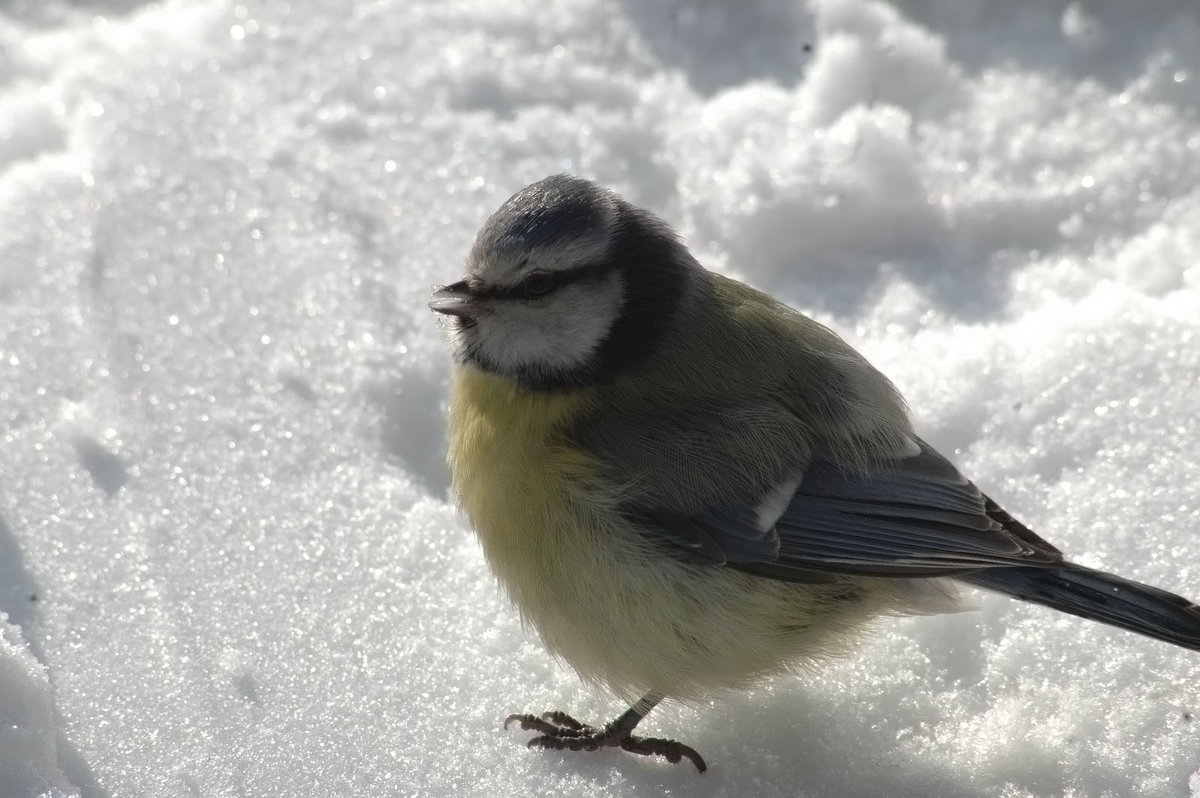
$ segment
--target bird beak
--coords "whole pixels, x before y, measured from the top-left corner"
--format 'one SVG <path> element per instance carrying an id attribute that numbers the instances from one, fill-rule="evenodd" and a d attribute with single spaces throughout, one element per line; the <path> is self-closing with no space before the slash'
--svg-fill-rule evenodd
<path id="1" fill-rule="evenodd" d="M 443 287 L 434 292 L 428 304 L 429 308 L 436 312 L 453 316 L 470 318 L 479 314 L 482 309 L 480 298 L 474 293 L 467 280 L 462 280 Z"/>

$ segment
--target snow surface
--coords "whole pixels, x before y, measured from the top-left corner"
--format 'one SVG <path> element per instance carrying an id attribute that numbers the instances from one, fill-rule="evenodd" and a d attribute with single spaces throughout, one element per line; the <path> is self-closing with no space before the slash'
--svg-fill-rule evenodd
<path id="1" fill-rule="evenodd" d="M 628 755 L 533 753 L 499 723 L 508 712 L 560 708 L 600 722 L 624 708 L 549 660 L 498 591 L 464 521 L 449 504 L 442 456 L 448 359 L 426 299 L 432 285 L 456 279 L 475 229 L 500 201 L 527 182 L 566 169 L 603 181 L 676 224 L 705 263 L 772 291 L 841 331 L 899 383 L 925 435 L 1015 513 L 1082 562 L 1200 597 L 1200 14 L 1195 2 L 912 0 L 890 4 L 860 0 L 433 2 L 10 0 L 0 14 L 0 796 L 680 795 L 693 796 L 1200 796 L 1200 655 L 995 596 L 977 614 L 884 621 L 858 657 L 704 707 L 656 709 L 645 730 L 690 742 L 711 762 L 709 773 Z"/>

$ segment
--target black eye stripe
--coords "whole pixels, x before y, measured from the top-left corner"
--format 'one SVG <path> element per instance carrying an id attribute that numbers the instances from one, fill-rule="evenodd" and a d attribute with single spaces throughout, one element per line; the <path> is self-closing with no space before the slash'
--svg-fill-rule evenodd
<path id="1" fill-rule="evenodd" d="M 491 287 L 482 293 L 488 298 L 497 299 L 531 299 L 545 296 L 573 283 L 597 280 L 614 271 L 616 267 L 611 264 L 591 264 L 555 272 L 535 272 L 528 275 L 514 286 Z"/>

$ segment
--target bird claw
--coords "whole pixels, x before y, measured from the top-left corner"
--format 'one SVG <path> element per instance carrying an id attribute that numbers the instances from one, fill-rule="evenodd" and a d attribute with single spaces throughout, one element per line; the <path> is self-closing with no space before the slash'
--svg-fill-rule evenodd
<path id="1" fill-rule="evenodd" d="M 613 728 L 612 724 L 600 730 L 576 720 L 568 714 L 558 711 L 548 711 L 540 715 L 526 714 L 514 714 L 507 717 L 504 723 L 506 729 L 514 722 L 519 723 L 522 729 L 538 732 L 539 736 L 533 738 L 527 743 L 528 747 L 546 750 L 595 751 L 605 747 L 617 747 L 628 752 L 645 756 L 661 756 L 674 765 L 686 758 L 702 773 L 706 771 L 707 766 L 700 754 L 692 748 L 675 740 L 635 736 L 626 731 Z"/>
<path id="2" fill-rule="evenodd" d="M 568 731 L 579 732 L 583 734 L 595 734 L 597 729 L 587 724 L 581 723 L 568 714 L 561 711 L 553 710 L 542 713 L 541 718 L 550 723 L 564 732 Z M 564 734 L 558 736 L 576 736 L 569 734 Z"/>
<path id="3" fill-rule="evenodd" d="M 575 720 L 565 713 L 554 711 L 550 711 L 537 715 L 520 713 L 509 715 L 505 720 L 503 726 L 507 730 L 513 722 L 518 723 L 522 730 L 535 731 L 544 736 L 559 737 L 577 736 L 593 732 L 592 728 Z"/>

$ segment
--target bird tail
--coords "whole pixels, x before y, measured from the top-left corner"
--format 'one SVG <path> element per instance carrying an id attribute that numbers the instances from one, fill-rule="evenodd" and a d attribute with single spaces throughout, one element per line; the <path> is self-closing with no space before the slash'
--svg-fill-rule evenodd
<path id="1" fill-rule="evenodd" d="M 1104 623 L 1194 650 L 1200 650 L 1200 607 L 1185 598 L 1163 590 L 1079 565 L 1065 563 L 1057 566 L 1030 566 L 996 567 L 959 577 L 962 581 L 1065 612 Z"/>

